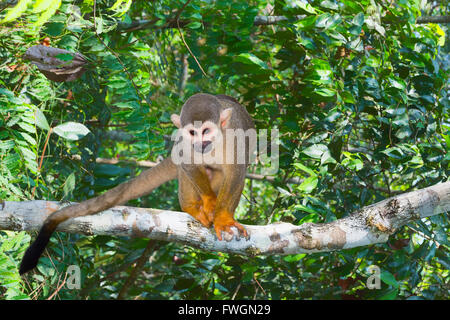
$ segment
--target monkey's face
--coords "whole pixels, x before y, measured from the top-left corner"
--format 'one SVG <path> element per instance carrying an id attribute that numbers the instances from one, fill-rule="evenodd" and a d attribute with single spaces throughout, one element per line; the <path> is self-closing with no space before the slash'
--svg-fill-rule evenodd
<path id="1" fill-rule="evenodd" d="M 194 124 L 188 124 L 182 128 L 183 139 L 187 139 L 184 141 L 189 141 L 193 148 L 195 152 L 202 153 L 206 153 L 210 152 L 213 148 L 213 143 L 216 139 L 219 132 L 218 128 L 216 124 L 210 121 L 200 122 L 202 121 L 194 121 Z"/>
<path id="2" fill-rule="evenodd" d="M 191 147 L 195 152 L 205 154 L 209 153 L 221 145 L 223 136 L 222 131 L 226 129 L 232 114 L 232 108 L 228 108 L 221 111 L 220 112 L 218 119 L 209 119 L 212 118 L 209 113 L 191 114 L 184 113 L 184 121 L 182 121 L 180 116 L 176 114 L 171 115 L 171 119 L 175 126 L 181 130 L 182 141 L 185 146 Z M 186 116 L 190 120 L 186 122 Z M 190 121 L 193 117 L 194 121 Z"/>

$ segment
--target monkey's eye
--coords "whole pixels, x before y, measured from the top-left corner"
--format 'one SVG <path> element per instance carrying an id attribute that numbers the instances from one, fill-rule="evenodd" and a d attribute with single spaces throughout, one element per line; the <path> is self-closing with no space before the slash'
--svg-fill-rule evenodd
<path id="1" fill-rule="evenodd" d="M 202 135 L 208 134 L 210 131 L 210 129 L 209 128 L 205 128 L 202 133 Z"/>
<path id="2" fill-rule="evenodd" d="M 189 132 L 191 136 L 194 136 L 195 132 L 194 130 L 190 130 Z"/>

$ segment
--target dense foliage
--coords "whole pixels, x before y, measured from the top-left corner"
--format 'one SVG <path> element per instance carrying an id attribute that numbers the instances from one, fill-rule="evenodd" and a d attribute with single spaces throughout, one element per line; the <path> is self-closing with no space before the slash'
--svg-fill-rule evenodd
<path id="1" fill-rule="evenodd" d="M 327 222 L 342 218 L 365 206 L 406 191 L 423 188 L 448 179 L 450 139 L 448 61 L 449 43 L 446 25 L 416 24 L 417 16 L 448 13 L 448 5 L 415 0 L 309 1 L 223 1 L 192 0 L 185 6 L 177 1 L 130 1 L 61 0 L 55 1 L 20 1 L 18 7 L 0 7 L 0 89 L 0 200 L 18 201 L 37 199 L 83 201 L 138 174 L 141 169 L 127 162 L 117 165 L 95 163 L 96 157 L 124 160 L 153 160 L 168 153 L 173 126 L 169 115 L 178 111 L 186 98 L 197 92 L 232 95 L 248 109 L 260 129 L 277 128 L 280 132 L 280 166 L 275 182 L 248 180 L 236 215 L 243 224 Z M 198 250 L 180 244 L 100 236 L 90 237 L 60 233 L 54 236 L 37 270 L 21 280 L 17 266 L 31 238 L 26 232 L 0 231 L 0 297 L 8 299 L 105 299 L 121 297 L 133 299 L 332 299 L 448 299 L 449 267 L 448 215 L 443 214 L 409 224 L 390 237 L 389 243 L 320 254 L 258 257 L 254 258 Z M 89 70 L 78 80 L 71 82 L 51 82 L 22 56 L 27 48 L 38 43 L 82 53 L 89 59 Z M 133 201 L 129 205 L 179 210 L 175 181 L 160 187 L 149 196 Z M 69 289 L 62 284 L 69 264 L 81 267 L 81 290 Z M 382 289 L 370 290 L 365 287 L 370 264 L 381 268 Z M 255 24 L 259 16 L 286 16 L 273 25 Z M 302 179 L 300 184 L 285 183 L 291 177 Z M 145 19 L 147 24 L 130 24 Z M 73 140 L 70 129 L 79 135 Z"/>

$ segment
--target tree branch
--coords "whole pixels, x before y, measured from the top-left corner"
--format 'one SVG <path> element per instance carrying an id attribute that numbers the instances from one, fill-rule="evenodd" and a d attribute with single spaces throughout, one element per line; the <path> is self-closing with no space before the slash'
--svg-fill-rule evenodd
<path id="1" fill-rule="evenodd" d="M 91 235 L 104 235 L 142 237 L 158 240 L 179 242 L 206 250 L 236 253 L 249 256 L 279 254 L 290 254 L 324 252 L 386 242 L 389 236 L 402 226 L 414 220 L 450 211 L 450 182 L 445 182 L 424 189 L 411 192 L 388 199 L 364 208 L 346 217 L 330 223 L 320 224 L 307 223 L 297 226 L 287 223 L 277 223 L 268 225 L 246 226 L 250 239 L 231 239 L 228 234 L 223 235 L 226 241 L 218 241 L 213 231 L 204 227 L 187 213 L 169 211 L 118 206 L 95 215 L 71 219 L 58 226 L 58 231 Z M 58 202 L 44 201 L 7 202 L 0 204 L 0 229 L 18 231 L 38 230 L 47 216 L 61 207 Z"/>
<path id="2" fill-rule="evenodd" d="M 138 30 L 156 28 L 178 28 L 177 19 L 168 19 L 164 26 L 156 26 L 156 24 L 160 19 L 157 18 L 149 20 L 147 19 L 142 20 L 134 21 L 130 23 L 118 22 L 118 30 L 125 32 L 130 32 Z M 287 21 L 297 21 L 302 20 L 308 17 L 307 15 L 298 15 L 294 17 L 276 16 L 256 16 L 253 23 L 254 26 L 260 26 L 275 25 Z M 442 24 L 450 23 L 450 16 L 423 16 L 417 18 L 416 22 L 417 24 L 432 23 L 444 23 Z M 182 28 L 189 24 L 192 21 L 188 20 L 179 20 L 179 27 Z M 208 26 L 207 22 L 202 24 L 205 26 Z M 392 22 L 386 21 L 384 22 L 388 24 Z"/>
<path id="3" fill-rule="evenodd" d="M 419 24 L 429 23 L 433 23 L 440 24 L 438 23 L 445 24 L 450 23 L 450 16 L 448 15 L 446 16 L 424 16 L 417 18 L 417 19 L 416 23 Z"/>

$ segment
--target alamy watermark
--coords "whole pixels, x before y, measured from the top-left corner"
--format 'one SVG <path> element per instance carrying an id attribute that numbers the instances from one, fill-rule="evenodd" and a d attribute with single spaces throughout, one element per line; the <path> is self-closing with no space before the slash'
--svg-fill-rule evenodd
<path id="1" fill-rule="evenodd" d="M 66 273 L 67 275 L 66 281 L 66 285 L 68 289 L 80 289 L 81 287 L 81 271 L 79 266 L 77 265 L 70 265 L 67 269 Z"/>
<path id="2" fill-rule="evenodd" d="M 176 165 L 187 164 L 200 164 L 204 165 L 225 164 L 258 164 L 258 169 L 261 174 L 266 175 L 274 175 L 278 172 L 279 166 L 279 133 L 278 129 L 270 129 L 270 137 L 267 129 L 258 130 L 251 128 L 246 130 L 240 129 L 224 129 L 223 132 L 216 127 L 213 140 L 209 141 L 201 141 L 201 138 L 191 137 L 183 128 L 175 131 L 170 138 L 175 142 L 171 155 L 172 160 Z M 194 123 L 195 126 L 199 126 L 199 123 Z"/>
<path id="3" fill-rule="evenodd" d="M 374 289 L 381 289 L 381 272 L 380 267 L 379 267 L 376 265 L 372 265 L 368 267 L 368 270 L 371 275 L 367 278 L 366 284 L 367 288 L 371 290 Z"/>

